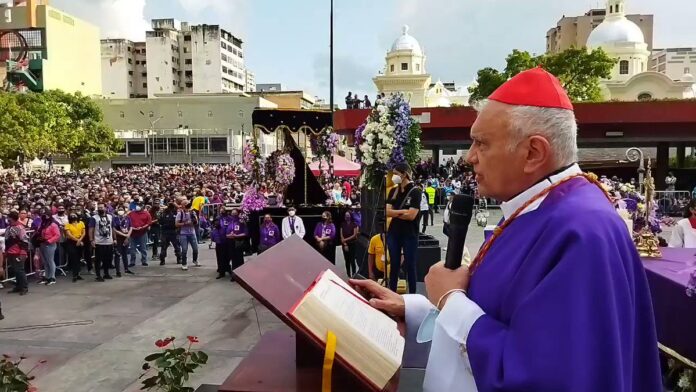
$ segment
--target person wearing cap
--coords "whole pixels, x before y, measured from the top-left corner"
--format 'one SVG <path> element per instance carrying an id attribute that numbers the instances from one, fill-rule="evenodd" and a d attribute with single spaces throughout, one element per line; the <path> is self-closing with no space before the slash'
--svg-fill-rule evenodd
<path id="1" fill-rule="evenodd" d="M 577 164 L 577 128 L 573 107 L 559 80 L 540 67 L 519 74 L 505 83 L 480 106 L 478 116 L 471 129 L 472 145 L 466 160 L 474 167 L 481 195 L 503 201 L 501 208 L 504 220 L 469 265 L 450 270 L 440 263 L 431 267 L 425 281 L 428 297 L 419 295 L 399 296 L 370 282 L 350 281 L 354 286 L 370 292 L 372 305 L 406 321 L 406 352 L 419 349 L 419 342 L 431 342 L 423 387 L 424 391 L 560 391 L 571 392 L 610 391 L 614 392 L 663 391 L 652 303 L 644 269 L 629 232 L 596 177 L 584 175 Z"/>
<path id="2" fill-rule="evenodd" d="M 283 219 L 281 224 L 282 230 L 283 239 L 286 239 L 293 235 L 297 235 L 301 238 L 304 238 L 306 231 L 303 222 L 302 218 L 296 215 L 296 209 L 293 207 L 288 207 L 288 216 Z"/>

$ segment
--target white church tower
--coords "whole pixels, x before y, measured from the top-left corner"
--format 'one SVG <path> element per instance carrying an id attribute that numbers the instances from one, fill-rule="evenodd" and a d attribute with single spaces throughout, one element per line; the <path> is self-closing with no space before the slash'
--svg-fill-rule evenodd
<path id="1" fill-rule="evenodd" d="M 431 77 L 425 70 L 426 57 L 418 41 L 410 35 L 408 26 L 404 26 L 400 37 L 396 39 L 386 57 L 386 65 L 384 71 L 373 79 L 378 91 L 387 95 L 399 92 L 404 93 L 407 99 L 412 107 L 426 107 L 426 92 L 429 88 L 431 83 Z"/>

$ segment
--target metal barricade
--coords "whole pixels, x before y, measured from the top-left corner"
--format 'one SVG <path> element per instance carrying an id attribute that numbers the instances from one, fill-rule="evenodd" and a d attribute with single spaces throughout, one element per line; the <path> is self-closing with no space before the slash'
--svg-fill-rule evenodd
<path id="1" fill-rule="evenodd" d="M 202 213 L 208 221 L 212 223 L 212 221 L 220 215 L 224 206 L 224 203 L 211 203 L 203 205 L 202 209 Z"/>
<path id="2" fill-rule="evenodd" d="M 673 217 L 682 216 L 692 197 L 691 191 L 674 191 L 655 191 L 654 197 L 658 207 L 658 212 L 665 216 L 671 216 Z"/>

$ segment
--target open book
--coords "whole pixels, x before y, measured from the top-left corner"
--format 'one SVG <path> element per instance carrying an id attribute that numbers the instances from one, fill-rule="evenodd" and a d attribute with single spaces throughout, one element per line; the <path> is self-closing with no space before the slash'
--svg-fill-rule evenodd
<path id="1" fill-rule="evenodd" d="M 371 307 L 364 298 L 329 269 L 320 274 L 301 299 L 290 311 L 288 316 L 296 321 L 318 340 L 325 343 L 329 329 L 335 334 L 337 339 L 336 354 L 340 358 L 377 388 L 381 391 L 401 366 L 405 340 L 400 334 L 396 322 L 383 313 Z"/>

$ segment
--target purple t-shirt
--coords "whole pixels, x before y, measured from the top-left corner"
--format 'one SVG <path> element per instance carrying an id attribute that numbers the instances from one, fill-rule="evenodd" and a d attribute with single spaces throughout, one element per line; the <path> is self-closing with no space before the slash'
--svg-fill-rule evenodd
<path id="1" fill-rule="evenodd" d="M 333 223 L 325 224 L 320 222 L 315 228 L 314 235 L 317 237 L 329 237 L 331 242 L 333 242 L 336 236 L 336 231 L 335 227 Z"/>
<path id="2" fill-rule="evenodd" d="M 263 223 L 260 229 L 260 245 L 264 246 L 269 248 L 277 244 L 281 241 L 281 234 L 278 226 L 274 223 L 267 224 Z"/>
<path id="3" fill-rule="evenodd" d="M 184 223 L 185 225 L 180 228 L 180 235 L 195 235 L 195 215 L 190 211 L 178 211 L 176 217 L 175 221 L 177 224 Z"/>
<path id="4" fill-rule="evenodd" d="M 231 220 L 230 224 L 227 226 L 226 235 L 234 234 L 235 235 L 248 235 L 248 230 L 246 226 L 243 222 L 237 218 L 232 217 Z"/>

